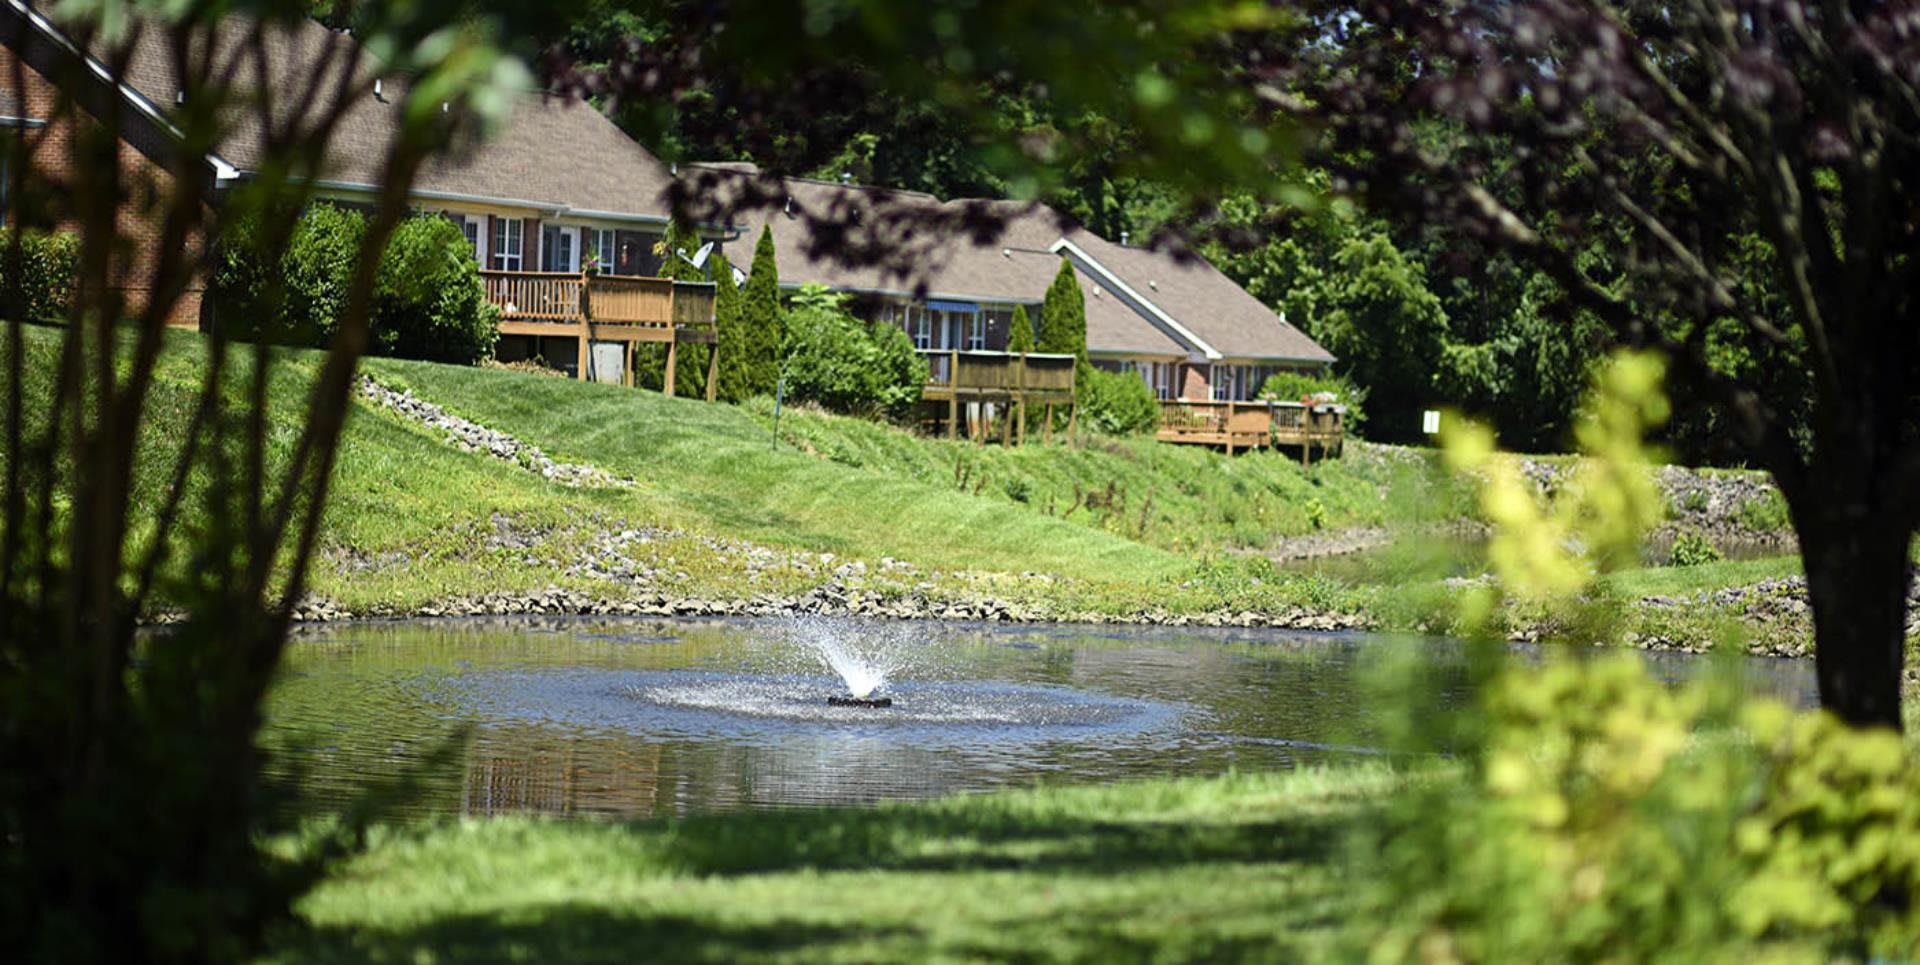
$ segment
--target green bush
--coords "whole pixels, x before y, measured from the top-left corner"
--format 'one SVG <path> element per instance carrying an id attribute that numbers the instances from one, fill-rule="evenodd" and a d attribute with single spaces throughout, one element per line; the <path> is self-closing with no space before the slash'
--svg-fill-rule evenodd
<path id="1" fill-rule="evenodd" d="M 0 231 L 0 319 L 20 321 L 52 321 L 64 318 L 77 277 L 79 248 L 77 238 L 70 234 L 23 230 L 19 236 L 20 250 L 12 251 L 13 236 L 11 231 Z M 12 277 L 12 269 L 17 256 L 21 271 L 18 278 Z"/>
<path id="2" fill-rule="evenodd" d="M 1136 373 L 1116 373 L 1082 365 L 1077 376 L 1077 402 L 1082 423 L 1099 432 L 1120 435 L 1151 431 L 1157 424 L 1159 408 L 1153 392 Z"/>
<path id="3" fill-rule="evenodd" d="M 1723 555 L 1710 541 L 1700 534 L 1691 530 L 1683 530 L 1676 535 L 1671 551 L 1671 565 L 1679 567 L 1687 567 L 1719 562 L 1724 559 Z"/>
<path id="4" fill-rule="evenodd" d="M 1790 531 L 1792 526 L 1790 514 L 1784 498 L 1777 490 L 1768 490 L 1763 497 L 1747 501 L 1741 505 L 1736 514 L 1737 518 L 1744 527 L 1752 531 L 1765 533 Z"/>
<path id="5" fill-rule="evenodd" d="M 1347 432 L 1354 433 L 1365 424 L 1364 406 L 1368 392 L 1344 376 L 1283 371 L 1269 376 L 1260 389 L 1258 396 L 1267 400 L 1295 402 L 1320 393 L 1331 393 L 1339 404 L 1346 406 L 1344 425 Z"/>
<path id="6" fill-rule="evenodd" d="M 864 323 L 830 303 L 803 300 L 787 315 L 785 355 L 786 396 L 795 401 L 810 401 L 840 413 L 902 416 L 918 403 L 927 375 L 927 366 L 905 334 L 895 326 Z"/>
<path id="7" fill-rule="evenodd" d="M 1650 676 L 1634 654 L 1510 666 L 1491 678 L 1474 713 L 1443 727 L 1410 712 L 1407 733 L 1450 733 L 1461 769 L 1437 771 L 1388 811 L 1383 832 L 1358 844 L 1379 860 L 1371 882 L 1381 927 L 1367 938 L 1371 960 L 1536 961 L 1730 960 L 1748 956 L 1797 960 L 1911 958 L 1920 948 L 1920 775 L 1891 731 L 1854 731 L 1822 712 L 1795 713 L 1773 702 L 1742 703 L 1725 683 L 1699 681 L 1673 688 Z"/>
<path id="8" fill-rule="evenodd" d="M 460 228 L 444 217 L 423 214 L 403 221 L 395 230 L 382 257 L 376 280 L 371 350 L 374 354 L 461 364 L 475 364 L 491 356 L 498 337 L 499 310 L 486 299 L 471 247 Z"/>
<path id="9" fill-rule="evenodd" d="M 229 336 L 248 341 L 263 339 L 282 344 L 323 346 L 331 339 L 345 306 L 353 268 L 365 238 L 365 220 L 358 213 L 328 204 L 315 204 L 300 216 L 277 263 L 268 256 L 260 222 L 252 216 L 223 228 L 209 289 L 216 324 Z"/>
<path id="10" fill-rule="evenodd" d="M 268 269 L 258 222 L 249 220 L 227 227 L 209 288 L 218 324 L 235 338 L 320 347 L 330 342 L 345 308 L 354 265 L 365 243 L 366 221 L 357 212 L 324 203 L 311 206 L 300 218 L 275 271 Z M 447 219 L 430 213 L 403 220 L 390 239 L 377 271 L 370 327 L 371 354 L 472 364 L 490 356 L 498 334 L 498 310 L 486 300 L 471 248 L 460 229 Z"/>

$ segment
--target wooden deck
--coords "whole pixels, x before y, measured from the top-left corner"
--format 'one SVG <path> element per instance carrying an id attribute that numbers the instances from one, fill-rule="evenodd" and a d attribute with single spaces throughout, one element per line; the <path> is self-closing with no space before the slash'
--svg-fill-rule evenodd
<path id="1" fill-rule="evenodd" d="M 664 392 L 672 396 L 678 344 L 685 342 L 713 344 L 716 340 L 714 325 L 715 286 L 711 283 L 685 282 L 661 278 L 563 273 L 484 270 L 480 272 L 487 298 L 503 312 L 499 331 L 505 335 L 575 338 L 578 346 L 577 376 L 587 380 L 590 370 L 588 358 L 592 342 L 626 342 L 624 384 L 633 385 L 632 357 L 634 343 L 665 343 L 668 347 Z M 714 398 L 718 360 L 717 350 L 708 354 L 707 400 Z"/>
<path id="2" fill-rule="evenodd" d="M 1241 450 L 1283 445 L 1300 447 L 1303 463 L 1310 462 L 1314 447 L 1326 453 L 1336 453 L 1344 442 L 1343 406 L 1328 404 L 1309 406 L 1299 402 L 1231 402 L 1169 400 L 1161 401 L 1161 424 L 1156 438 L 1165 442 L 1223 447 L 1228 454 Z"/>
<path id="3" fill-rule="evenodd" d="M 1012 418 L 1003 420 L 1003 443 L 1024 442 L 1026 408 L 1029 404 L 1043 406 L 1047 414 L 1044 424 L 1050 440 L 1054 406 L 1072 406 L 1076 396 L 1076 360 L 1073 355 L 949 350 L 919 350 L 929 365 L 929 375 L 921 397 L 925 403 L 945 403 L 946 434 L 952 439 L 959 435 L 963 404 L 996 403 L 1010 406 Z"/>

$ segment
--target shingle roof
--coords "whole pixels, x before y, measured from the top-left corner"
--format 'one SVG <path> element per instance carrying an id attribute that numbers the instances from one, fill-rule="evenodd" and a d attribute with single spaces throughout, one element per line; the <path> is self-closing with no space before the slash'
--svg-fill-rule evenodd
<path id="1" fill-rule="evenodd" d="M 493 138 L 431 159 L 416 178 L 416 192 L 454 194 L 656 220 L 669 215 L 664 193 L 672 181 L 671 171 L 592 106 L 529 91 L 516 99 L 506 124 Z M 398 129 L 409 89 L 406 78 L 385 77 L 379 96 L 369 90 L 375 70 L 366 65 L 329 145 L 323 178 L 349 185 L 375 185 L 382 179 L 382 164 Z M 265 33 L 275 118 L 284 120 L 314 97 L 326 97 L 340 75 L 347 38 L 309 19 L 293 27 L 269 27 Z M 128 67 L 126 82 L 163 110 L 176 102 L 180 85 L 159 31 L 145 31 Z M 259 127 L 250 112 L 242 112 L 216 153 L 243 173 L 257 170 L 264 154 Z M 233 43 L 241 34 L 235 25 L 217 32 L 217 43 Z"/>
<path id="2" fill-rule="evenodd" d="M 1067 222 L 1046 206 L 1004 201 L 942 201 L 928 194 L 788 177 L 781 182 L 793 206 L 745 212 L 734 219 L 746 223 L 745 233 L 725 246 L 729 260 L 745 271 L 763 226 L 772 226 L 777 264 L 784 284 L 813 282 L 843 289 L 908 294 L 920 286 L 928 295 L 990 301 L 1038 303 L 1057 272 L 1060 256 L 1050 249 L 1064 237 L 1094 259 L 1094 266 L 1077 266 L 1087 301 L 1089 350 L 1121 353 L 1183 355 L 1204 350 L 1189 344 L 1148 311 L 1126 303 L 1099 274 L 1106 270 L 1226 359 L 1333 361 L 1331 355 L 1203 259 L 1181 261 L 1170 254 L 1115 244 Z M 992 241 L 966 235 L 889 239 L 925 250 L 916 278 L 900 278 L 878 267 L 849 267 L 815 249 L 804 213 L 873 226 L 881 210 L 943 209 L 951 214 L 957 205 L 971 205 L 1006 219 L 1004 232 Z M 716 171 L 751 174 L 737 166 L 700 165 Z M 882 237 L 860 239 L 859 244 L 890 240 Z"/>

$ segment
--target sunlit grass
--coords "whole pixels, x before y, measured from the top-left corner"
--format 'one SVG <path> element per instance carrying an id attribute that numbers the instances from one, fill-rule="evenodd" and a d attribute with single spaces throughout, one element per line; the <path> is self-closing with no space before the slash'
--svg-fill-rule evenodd
<path id="1" fill-rule="evenodd" d="M 278 961 L 427 961 L 825 960 L 1242 958 L 1283 959 L 1324 955 L 1341 937 L 1350 903 L 1342 844 L 1347 829 L 1396 784 L 1384 769 L 1359 768 L 1004 793 L 860 810 L 757 812 L 625 825 L 503 818 L 382 831 L 371 850 L 310 896 L 300 908 L 312 931 L 287 938 Z"/>

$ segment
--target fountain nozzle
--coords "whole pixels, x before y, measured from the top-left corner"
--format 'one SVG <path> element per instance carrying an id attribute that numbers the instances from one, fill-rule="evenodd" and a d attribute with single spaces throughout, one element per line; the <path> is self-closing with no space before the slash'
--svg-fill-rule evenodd
<path id="1" fill-rule="evenodd" d="M 870 697 L 866 698 L 849 696 L 831 695 L 827 699 L 828 706 L 875 709 L 891 707 L 892 701 L 890 697 Z"/>

